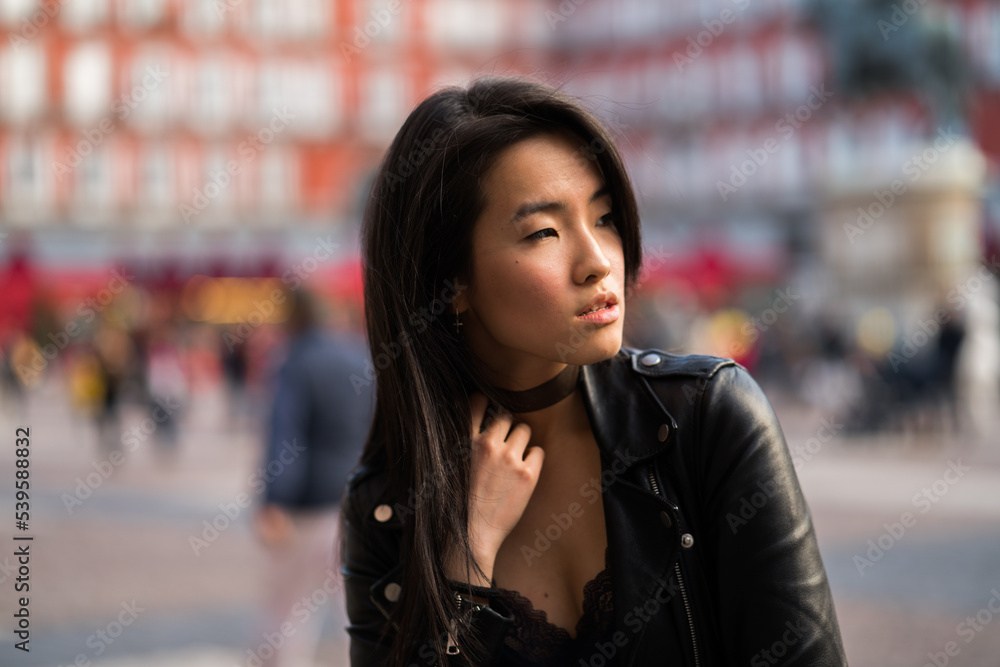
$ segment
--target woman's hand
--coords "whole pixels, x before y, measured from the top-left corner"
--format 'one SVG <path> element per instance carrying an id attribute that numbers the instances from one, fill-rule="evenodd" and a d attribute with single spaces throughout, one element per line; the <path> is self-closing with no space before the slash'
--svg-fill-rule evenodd
<path id="1" fill-rule="evenodd" d="M 495 413 L 486 429 L 480 432 L 488 402 L 483 394 L 474 392 L 470 399 L 472 415 L 472 429 L 471 474 L 468 530 L 472 549 L 476 562 L 488 578 L 485 582 L 474 573 L 466 574 L 464 562 L 455 551 L 450 555 L 446 565 L 447 577 L 457 581 L 467 581 L 471 576 L 473 585 L 490 586 L 496 556 L 503 542 L 519 521 L 536 486 L 544 458 L 544 452 L 539 446 L 529 446 L 530 427 L 523 422 L 513 423 L 513 416 L 508 413 Z"/>
<path id="2" fill-rule="evenodd" d="M 271 548 L 281 548 L 287 546 L 295 535 L 295 528 L 288 513 L 280 507 L 274 504 L 265 504 L 258 509 L 253 516 L 253 523 L 258 537 L 265 546 Z"/>

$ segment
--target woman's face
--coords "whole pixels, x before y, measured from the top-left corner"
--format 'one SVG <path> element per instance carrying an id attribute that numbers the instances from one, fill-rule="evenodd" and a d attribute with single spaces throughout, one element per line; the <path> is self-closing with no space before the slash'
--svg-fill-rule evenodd
<path id="1" fill-rule="evenodd" d="M 581 150 L 582 144 L 565 134 L 544 134 L 520 141 L 504 151 L 484 177 L 485 209 L 472 230 L 473 275 L 469 289 L 462 291 L 455 301 L 463 323 L 461 333 L 498 385 L 513 390 L 530 388 L 551 378 L 568 363 L 584 365 L 610 358 L 621 348 L 624 311 L 624 263 L 622 243 L 612 215 L 613 203 L 597 164 Z M 587 316 L 581 315 L 596 302 L 600 310 Z"/>

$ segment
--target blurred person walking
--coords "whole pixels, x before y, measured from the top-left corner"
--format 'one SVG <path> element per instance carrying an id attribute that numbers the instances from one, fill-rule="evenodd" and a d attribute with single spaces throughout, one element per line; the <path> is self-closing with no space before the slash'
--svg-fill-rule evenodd
<path id="1" fill-rule="evenodd" d="M 340 500 L 349 471 L 359 457 L 371 420 L 372 393 L 369 388 L 356 387 L 352 378 L 364 377 L 367 351 L 362 338 L 348 333 L 343 323 L 334 332 L 325 328 L 317 299 L 302 289 L 290 293 L 290 313 L 285 325 L 288 333 L 287 354 L 276 374 L 273 404 L 268 431 L 264 501 L 255 515 L 255 527 L 269 554 L 268 597 L 265 636 L 283 638 L 269 658 L 261 655 L 263 665 L 282 667 L 313 665 L 327 607 L 311 614 L 300 602 L 325 587 L 339 586 L 339 577 L 326 582 L 336 570 L 333 560 Z M 328 589 L 322 600 L 341 598 Z"/>
<path id="2" fill-rule="evenodd" d="M 246 390 L 248 379 L 248 356 L 246 348 L 239 335 L 237 325 L 229 325 L 227 332 L 230 336 L 220 336 L 220 342 L 219 355 L 224 375 L 227 394 L 228 415 L 230 422 L 236 424 L 241 422 L 248 416 Z M 232 341 L 240 341 L 234 345 Z"/>
<path id="3" fill-rule="evenodd" d="M 15 329 L 8 332 L 0 343 L 0 404 L 12 419 L 23 414 L 25 399 L 25 390 L 24 379 L 16 370 L 19 366 L 24 367 L 26 358 L 31 354 L 26 351 L 30 348 L 27 335 L 19 330 Z"/>
<path id="4" fill-rule="evenodd" d="M 105 453 L 121 448 L 122 430 L 120 424 L 120 409 L 124 387 L 129 378 L 134 374 L 135 353 L 132 341 L 128 334 L 114 326 L 102 324 L 95 335 L 93 345 L 103 390 L 102 397 L 94 415 L 95 423 L 100 443 Z"/>
<path id="5" fill-rule="evenodd" d="M 145 353 L 145 379 L 148 412 L 157 426 L 152 436 L 157 450 L 162 458 L 177 456 L 178 426 L 181 414 L 187 403 L 189 391 L 187 375 L 184 368 L 184 362 L 176 341 L 176 335 L 169 329 L 154 328 L 150 330 Z"/>

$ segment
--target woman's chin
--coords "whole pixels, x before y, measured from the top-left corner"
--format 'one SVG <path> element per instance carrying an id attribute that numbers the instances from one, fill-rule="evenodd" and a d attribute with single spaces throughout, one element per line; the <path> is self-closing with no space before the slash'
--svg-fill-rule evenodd
<path id="1" fill-rule="evenodd" d="M 565 355 L 559 354 L 565 363 L 583 366 L 601 362 L 611 358 L 617 354 L 623 344 L 621 335 L 596 337 L 577 349 L 567 350 Z"/>

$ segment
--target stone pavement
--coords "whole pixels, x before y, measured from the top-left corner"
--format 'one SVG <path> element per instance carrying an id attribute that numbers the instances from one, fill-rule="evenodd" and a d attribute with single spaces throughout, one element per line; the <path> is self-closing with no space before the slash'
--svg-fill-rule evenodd
<path id="1" fill-rule="evenodd" d="M 818 412 L 776 405 L 793 458 L 798 456 L 797 473 L 812 512 L 850 663 L 853 667 L 1000 666 L 1000 615 L 988 607 L 1000 610 L 1000 435 L 1000 422 L 976 436 L 928 432 L 918 436 L 833 438 L 822 443 L 824 417 Z"/>
<path id="2" fill-rule="evenodd" d="M 179 456 L 173 462 L 160 460 L 147 442 L 109 469 L 89 423 L 72 416 L 58 385 L 50 382 L 37 393 L 22 414 L 14 416 L 0 405 L 0 439 L 12 440 L 15 424 L 32 427 L 32 545 L 31 653 L 16 651 L 6 639 L 0 647 L 0 665 L 54 667 L 75 663 L 114 667 L 229 667 L 249 665 L 247 650 L 260 644 L 263 554 L 250 531 L 246 509 L 196 555 L 188 540 L 247 488 L 258 458 L 260 429 L 219 423 L 224 407 L 220 396 L 202 396 L 185 420 Z M 1000 441 L 995 430 L 979 437 L 947 437 L 846 439 L 823 430 L 823 416 L 788 404 L 776 405 L 813 515 L 851 665 L 858 667 L 921 667 L 926 664 L 1000 667 L 1000 619 L 988 608 L 994 589 L 1000 592 Z M 336 596 L 324 605 L 328 612 L 319 665 L 347 665 L 343 601 Z M 10 619 L 16 605 L 6 546 L 0 553 L 0 616 Z M 13 508 L 13 490 L 6 471 L 0 481 L 0 508 Z M 13 447 L 0 446 L 0 470 L 12 471 Z M 10 545 L 11 519 L 0 525 L 0 540 Z M 124 427 L 139 422 L 142 413 L 127 410 Z M 126 609 L 139 610 L 127 625 L 116 625 Z M 86 495 L 89 474 L 90 495 L 67 506 L 68 494 Z"/>

